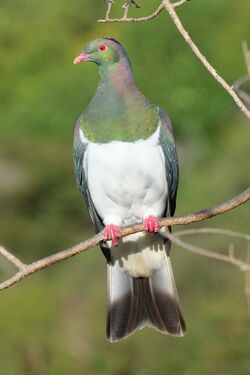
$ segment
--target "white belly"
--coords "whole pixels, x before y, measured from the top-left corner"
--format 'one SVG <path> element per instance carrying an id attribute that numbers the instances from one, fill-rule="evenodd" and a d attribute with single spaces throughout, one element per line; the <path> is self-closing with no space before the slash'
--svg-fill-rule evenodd
<path id="1" fill-rule="evenodd" d="M 165 210 L 168 191 L 166 177 L 164 157 L 158 141 L 159 135 L 159 128 L 150 138 L 132 143 L 116 141 L 105 144 L 89 143 L 84 160 L 84 167 L 92 200 L 95 207 L 104 224 L 129 225 L 141 221 L 149 215 L 162 216 Z M 161 268 L 165 261 L 165 248 L 163 238 L 159 235 L 151 236 L 144 233 L 139 233 L 120 239 L 118 248 L 110 249 L 115 262 L 124 271 L 135 277 L 150 277 L 154 271 Z"/>
<path id="2" fill-rule="evenodd" d="M 146 216 L 152 214 L 156 216 L 161 216 L 165 208 L 167 193 L 167 186 L 163 154 L 158 142 L 158 129 L 150 138 L 132 143 L 116 141 L 105 144 L 101 144 L 89 143 L 85 162 L 85 166 L 89 189 L 93 203 L 98 213 L 103 220 L 105 224 L 128 225 L 140 221 Z"/>

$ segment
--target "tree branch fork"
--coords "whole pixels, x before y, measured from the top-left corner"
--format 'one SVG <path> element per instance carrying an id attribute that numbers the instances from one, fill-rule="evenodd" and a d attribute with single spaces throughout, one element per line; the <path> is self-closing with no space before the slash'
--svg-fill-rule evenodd
<path id="1" fill-rule="evenodd" d="M 188 214 L 183 216 L 163 218 L 159 220 L 160 233 L 171 240 L 175 244 L 189 251 L 211 258 L 232 264 L 242 271 L 250 271 L 250 262 L 236 258 L 231 246 L 227 255 L 222 254 L 207 250 L 202 249 L 189 244 L 180 239 L 181 236 L 194 233 L 215 233 L 237 237 L 250 242 L 250 235 L 231 231 L 215 229 L 200 229 L 178 232 L 174 235 L 169 232 L 166 228 L 177 225 L 186 225 L 208 219 L 225 213 L 245 203 L 250 200 L 250 186 L 245 191 L 231 199 L 217 206 L 197 212 L 193 214 Z M 68 249 L 59 252 L 29 264 L 24 263 L 4 247 L 0 245 L 0 254 L 19 270 L 10 278 L 0 284 L 0 290 L 6 289 L 32 274 L 63 260 L 65 260 L 80 253 L 88 250 L 98 245 L 104 241 L 103 230 L 101 232 L 90 238 Z M 144 231 L 143 224 L 141 223 L 131 226 L 121 228 L 121 237 Z"/>
<path id="2" fill-rule="evenodd" d="M 222 86 L 227 93 L 231 96 L 235 103 L 244 115 L 250 120 L 250 111 L 243 102 L 234 89 L 234 86 L 227 83 L 224 79 L 209 62 L 206 57 L 202 53 L 198 47 L 194 42 L 190 36 L 188 32 L 184 27 L 175 9 L 185 4 L 192 0 L 183 0 L 172 2 L 169 0 L 162 0 L 159 6 L 153 13 L 149 15 L 144 17 L 128 18 L 128 9 L 131 4 L 129 2 L 125 10 L 123 17 L 119 18 L 110 18 L 109 16 L 114 0 L 108 2 L 108 10 L 104 18 L 97 21 L 102 23 L 111 22 L 145 22 L 150 20 L 156 17 L 164 10 L 166 10 L 179 32 L 182 36 L 187 44 L 188 44 L 192 51 L 217 82 Z M 249 62 L 249 56 L 248 59 Z"/>

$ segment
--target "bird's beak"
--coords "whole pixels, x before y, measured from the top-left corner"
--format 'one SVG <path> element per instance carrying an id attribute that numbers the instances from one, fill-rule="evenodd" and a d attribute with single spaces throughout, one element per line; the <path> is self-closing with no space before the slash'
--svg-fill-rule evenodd
<path id="1" fill-rule="evenodd" d="M 89 57 L 89 53 L 83 53 L 81 54 L 74 59 L 74 64 L 78 64 L 83 61 L 86 61 L 88 58 Z"/>

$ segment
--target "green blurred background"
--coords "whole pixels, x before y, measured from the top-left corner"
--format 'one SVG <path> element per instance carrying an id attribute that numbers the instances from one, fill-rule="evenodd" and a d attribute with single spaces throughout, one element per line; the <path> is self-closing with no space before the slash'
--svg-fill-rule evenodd
<path id="1" fill-rule="evenodd" d="M 249 185 L 250 135 L 249 124 L 230 98 L 212 78 L 191 52 L 166 14 L 162 14 L 151 22 L 136 24 L 97 24 L 96 20 L 104 15 L 104 2 L 96 0 L 1 0 L 0 5 L 0 241 L 27 263 L 77 243 L 93 234 L 93 229 L 80 194 L 76 189 L 72 165 L 72 135 L 75 121 L 90 99 L 97 85 L 98 75 L 96 67 L 91 64 L 76 66 L 72 64 L 73 59 L 88 41 L 101 36 L 115 37 L 124 45 L 131 59 L 138 85 L 151 100 L 167 110 L 174 124 L 180 160 L 181 177 L 176 214 L 191 212 L 217 204 L 237 194 Z M 0 375 L 45 374 L 109 374 L 113 375 L 172 374 L 194 375 L 205 374 L 249 375 L 250 371 L 250 325 L 244 293 L 244 275 L 229 265 L 194 255 L 173 245 L 172 258 L 179 292 L 188 326 L 188 334 L 181 339 L 164 336 L 147 328 L 121 343 L 111 345 L 105 340 L 106 268 L 104 259 L 97 248 L 30 277 L 0 294 Z M 198 45 L 218 71 L 231 83 L 246 73 L 241 48 L 241 40 L 250 40 L 250 0 L 196 0 L 178 9 L 178 13 Z M 211 226 L 249 232 L 249 206 L 245 205 L 223 216 L 191 227 Z M 188 238 L 192 243 L 222 252 L 227 250 L 229 239 L 211 235 Z M 146 15 L 155 9 L 160 2 L 141 0 L 141 10 L 130 10 L 133 15 Z M 2 258 L 0 264 L 1 279 L 7 278 L 15 270 Z M 235 241 L 239 256 L 245 257 L 246 243 Z M 112 15 L 120 15 L 122 2 L 117 0 Z"/>

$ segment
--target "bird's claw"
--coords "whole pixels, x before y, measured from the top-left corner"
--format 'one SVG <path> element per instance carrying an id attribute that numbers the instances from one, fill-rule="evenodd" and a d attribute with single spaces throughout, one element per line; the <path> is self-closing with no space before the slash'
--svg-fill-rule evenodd
<path id="1" fill-rule="evenodd" d="M 159 224 L 157 216 L 151 215 L 146 218 L 145 218 L 143 223 L 144 229 L 144 230 L 150 232 L 148 233 L 153 234 L 159 231 Z"/>
<path id="2" fill-rule="evenodd" d="M 105 226 L 103 234 L 104 234 L 104 240 L 107 241 L 111 240 L 113 246 L 117 246 L 118 244 L 118 240 L 121 236 L 121 231 L 119 227 L 119 226 L 113 224 L 109 224 Z"/>

